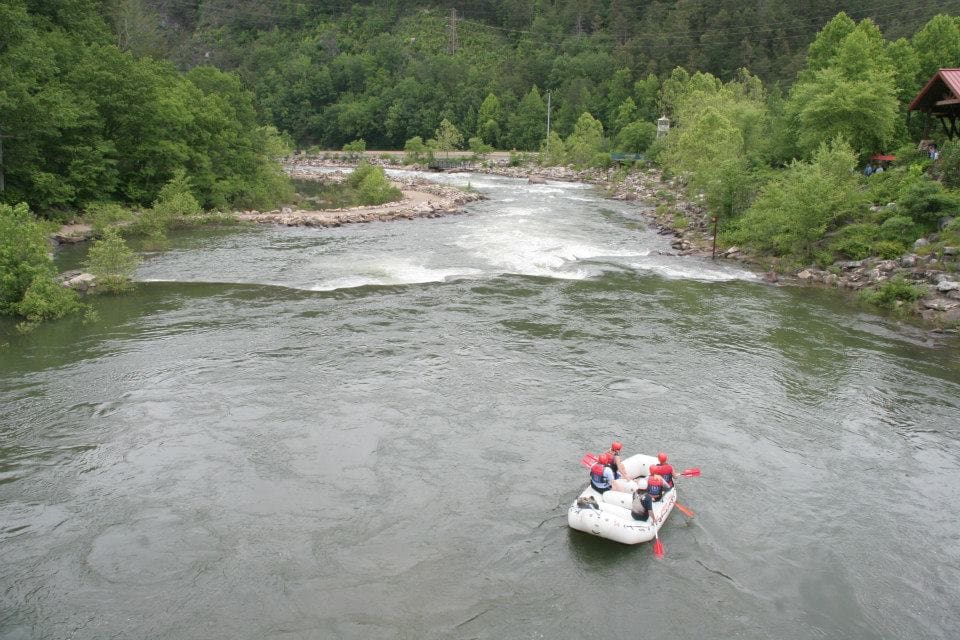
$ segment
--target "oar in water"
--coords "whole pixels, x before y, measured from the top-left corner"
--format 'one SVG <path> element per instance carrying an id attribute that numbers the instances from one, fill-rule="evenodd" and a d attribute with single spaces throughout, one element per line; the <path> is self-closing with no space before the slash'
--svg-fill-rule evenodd
<path id="1" fill-rule="evenodd" d="M 678 502 L 675 502 L 675 506 L 685 515 L 688 517 L 693 518 L 695 514 L 691 510 L 687 508 Z"/>
<path id="2" fill-rule="evenodd" d="M 691 468 L 683 470 L 680 474 L 685 477 L 701 477 L 701 472 L 699 468 Z"/>

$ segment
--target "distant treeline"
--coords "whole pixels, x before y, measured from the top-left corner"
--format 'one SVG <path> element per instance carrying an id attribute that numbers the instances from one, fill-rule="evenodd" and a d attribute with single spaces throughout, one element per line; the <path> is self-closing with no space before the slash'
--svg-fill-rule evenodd
<path id="1" fill-rule="evenodd" d="M 116 201 L 145 205 L 155 202 L 163 186 L 181 171 L 189 175 L 192 191 L 204 207 L 268 207 L 287 196 L 289 185 L 273 158 L 286 151 L 275 129 L 257 116 L 252 95 L 237 76 L 205 65 L 181 74 L 171 62 L 126 50 L 119 35 L 123 23 L 113 4 L 92 0 L 3 0 L 0 9 L 0 203 L 28 203 L 33 211 L 52 217 L 100 202 Z"/>
<path id="2" fill-rule="evenodd" d="M 238 72 L 254 94 L 259 117 L 291 135 L 298 144 L 335 148 L 362 137 L 370 148 L 399 148 L 416 135 L 426 140 L 445 118 L 468 138 L 478 134 L 495 147 L 534 150 L 543 142 L 549 91 L 553 129 L 565 138 L 585 111 L 600 120 L 608 136 L 615 136 L 626 123 L 616 118 L 625 98 L 632 98 L 640 120 L 651 121 L 671 106 L 659 100 L 659 84 L 677 67 L 708 73 L 727 82 L 743 67 L 768 85 L 788 89 L 806 62 L 807 50 L 817 32 L 842 10 L 855 21 L 870 17 L 890 41 L 912 36 L 936 14 L 960 13 L 960 1 L 794 2 L 711 0 L 704 2 L 554 1 L 349 2 L 342 0 L 114 0 L 117 29 L 130 50 L 167 56 L 183 68 L 203 63 Z M 924 64 L 903 90 L 912 92 L 933 70 Z"/>

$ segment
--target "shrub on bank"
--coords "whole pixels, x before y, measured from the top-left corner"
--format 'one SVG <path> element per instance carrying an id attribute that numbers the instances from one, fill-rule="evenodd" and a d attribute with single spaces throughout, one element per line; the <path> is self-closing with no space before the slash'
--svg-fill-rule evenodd
<path id="1" fill-rule="evenodd" d="M 121 205 L 114 203 L 93 203 L 87 205 L 84 217 L 91 226 L 94 234 L 101 237 L 107 229 L 128 222 L 133 218 L 132 213 L 129 209 Z"/>
<path id="2" fill-rule="evenodd" d="M 898 210 L 913 220 L 925 231 L 933 231 L 937 229 L 940 218 L 954 214 L 960 207 L 960 194 L 946 190 L 940 183 L 925 179 L 909 185 L 898 201 Z"/>
<path id="3" fill-rule="evenodd" d="M 402 198 L 402 194 L 401 190 L 391 184 L 382 168 L 376 166 L 373 171 L 369 172 L 362 180 L 357 188 L 357 192 L 359 203 L 363 205 L 377 205 L 398 200 Z"/>
<path id="4" fill-rule="evenodd" d="M 894 278 L 882 284 L 874 289 L 861 291 L 860 295 L 861 299 L 868 303 L 884 308 L 895 308 L 899 303 L 914 302 L 922 297 L 926 291 L 925 287 L 912 284 L 900 278 Z"/>
<path id="5" fill-rule="evenodd" d="M 433 159 L 433 151 L 427 147 L 421 136 L 415 136 L 407 140 L 404 146 L 404 162 L 407 164 L 419 164 L 428 162 Z"/>
<path id="6" fill-rule="evenodd" d="M 871 223 L 858 223 L 845 226 L 835 233 L 827 244 L 827 250 L 839 258 L 850 260 L 861 260 L 871 256 L 871 248 L 881 237 L 881 227 Z"/>
<path id="7" fill-rule="evenodd" d="M 75 292 L 65 289 L 55 280 L 56 270 L 49 253 L 48 226 L 37 221 L 30 213 L 27 205 L 23 203 L 14 206 L 0 204 L 0 314 L 25 317 L 31 323 L 60 318 L 81 309 Z"/>
<path id="8" fill-rule="evenodd" d="M 903 255 L 908 250 L 903 243 L 891 240 L 880 240 L 872 245 L 870 249 L 870 254 L 885 260 L 893 260 Z"/>
<path id="9" fill-rule="evenodd" d="M 87 270 L 96 277 L 97 291 L 108 293 L 121 293 L 132 289 L 132 278 L 140 259 L 128 246 L 115 229 L 106 229 L 101 238 L 94 242 L 90 248 L 84 265 Z"/>

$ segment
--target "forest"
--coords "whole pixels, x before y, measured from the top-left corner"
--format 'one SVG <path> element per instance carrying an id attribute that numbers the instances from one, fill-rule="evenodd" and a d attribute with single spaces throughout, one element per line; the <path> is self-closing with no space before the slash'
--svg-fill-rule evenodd
<path id="1" fill-rule="evenodd" d="M 701 2 L 651 2 L 638 5 L 618 0 L 582 2 L 321 2 L 317 0 L 5 0 L 0 6 L 0 198 L 9 213 L 23 202 L 40 219 L 62 220 L 114 204 L 151 211 L 171 210 L 169 201 L 193 200 L 185 209 L 273 208 L 291 197 L 290 185 L 275 160 L 294 148 L 335 149 L 358 144 L 370 149 L 400 149 L 432 143 L 441 124 L 473 147 L 537 152 L 540 163 L 604 167 L 613 151 L 639 153 L 685 184 L 719 218 L 724 239 L 788 258 L 787 265 L 872 253 L 896 254 L 909 237 L 935 231 L 944 215 L 956 208 L 960 150 L 917 118 L 908 119 L 906 105 L 938 68 L 960 66 L 960 2 Z M 902 170 L 865 184 L 858 172 L 873 154 L 897 152 Z M 941 143 L 942 156 L 934 167 L 916 145 L 926 135 Z M 868 217 L 870 204 L 902 201 L 898 215 Z M 9 313 L 31 280 L 22 274 L 3 307 Z M 669 137 L 655 141 L 655 120 L 666 114 L 674 124 Z"/>

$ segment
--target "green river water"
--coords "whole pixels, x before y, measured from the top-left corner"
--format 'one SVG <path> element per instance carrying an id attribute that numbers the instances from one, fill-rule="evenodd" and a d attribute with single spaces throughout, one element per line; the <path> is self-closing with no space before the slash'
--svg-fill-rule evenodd
<path id="1" fill-rule="evenodd" d="M 316 229 L 263 226 L 177 234 L 169 251 L 146 256 L 132 296 L 91 298 L 99 322 L 63 321 L 21 335 L 5 320 L 0 335 L 0 638 L 310 639 L 315 638 L 954 638 L 960 628 L 960 373 L 957 344 L 870 313 L 833 291 L 769 285 L 734 264 L 669 256 L 669 241 L 646 227 L 638 204 L 605 201 L 586 186 L 459 174 L 438 178 L 481 190 L 490 198 L 446 218 Z M 626 453 L 666 451 L 677 468 L 700 467 L 703 476 L 678 483 L 679 500 L 697 514 L 690 520 L 675 510 L 660 532 L 667 554 L 656 560 L 649 544 L 627 547 L 568 529 L 565 510 L 589 478 L 577 461 L 615 440 L 624 441 Z M 62 267 L 78 261 L 82 248 L 59 255 Z"/>

